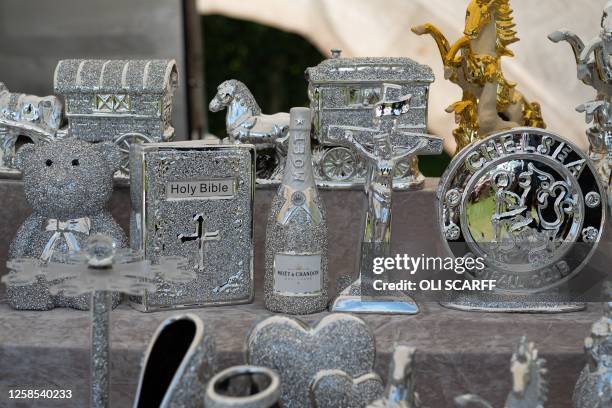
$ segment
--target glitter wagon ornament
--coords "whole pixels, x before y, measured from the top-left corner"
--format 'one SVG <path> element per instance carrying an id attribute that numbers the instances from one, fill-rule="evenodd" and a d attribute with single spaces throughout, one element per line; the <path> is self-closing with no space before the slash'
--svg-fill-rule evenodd
<path id="1" fill-rule="evenodd" d="M 131 216 L 131 247 L 144 252 L 146 258 L 155 264 L 161 256 L 178 256 L 188 258 L 190 267 L 196 272 L 196 280 L 178 285 L 161 282 L 155 291 L 146 291 L 144 296 L 131 298 L 132 306 L 142 311 L 227 304 L 250 303 L 253 297 L 253 203 L 255 183 L 255 148 L 251 145 L 211 145 L 201 142 L 142 143 L 132 147 L 130 158 L 132 211 Z"/>
<path id="2" fill-rule="evenodd" d="M 92 235 L 83 251 L 70 255 L 66 255 L 62 262 L 52 262 L 44 263 L 39 260 L 30 258 L 17 258 L 7 262 L 7 268 L 11 271 L 1 279 L 8 286 L 30 285 L 43 277 L 50 283 L 48 289 L 53 295 L 61 292 L 69 296 L 77 296 L 91 293 L 91 407 L 109 407 L 109 360 L 110 346 L 109 342 L 110 316 L 113 292 L 141 295 L 144 290 L 155 290 L 155 280 L 161 278 L 169 281 L 180 282 L 190 281 L 194 278 L 193 273 L 184 269 L 183 260 L 175 258 L 161 259 L 159 264 L 152 268 L 149 261 L 143 260 L 142 254 L 133 250 L 117 248 L 112 239 L 105 235 Z"/>
<path id="3" fill-rule="evenodd" d="M 392 147 L 399 149 L 412 144 L 411 138 L 404 135 L 411 133 L 425 134 L 427 130 L 427 119 L 429 87 L 435 78 L 430 67 L 416 62 L 408 58 L 374 57 L 342 57 L 340 49 L 332 49 L 330 58 L 323 61 L 316 66 L 307 68 L 305 75 L 308 81 L 308 95 L 313 113 L 313 151 L 315 175 L 319 186 L 329 188 L 344 188 L 362 186 L 367 180 L 367 161 L 349 146 L 338 144 L 334 128 L 346 126 L 369 129 L 381 126 L 381 132 L 388 132 L 392 126 L 391 121 L 381 124 L 371 113 L 377 103 L 388 98 L 388 91 L 391 86 L 400 95 L 412 95 L 410 114 L 399 117 L 397 126 L 401 132 L 395 133 L 391 139 Z M 411 156 L 398 162 L 393 175 L 395 189 L 408 190 L 419 189 L 424 186 L 425 178 L 419 171 L 417 156 Z M 361 143 L 372 144 L 373 133 L 362 135 Z"/>
<path id="4" fill-rule="evenodd" d="M 590 161 L 582 151 L 569 142 L 550 132 L 533 128 L 518 128 L 492 135 L 465 148 L 454 158 L 440 181 L 437 196 L 439 230 L 446 252 L 456 258 L 482 258 L 485 268 L 467 270 L 463 276 L 467 279 L 496 280 L 495 289 L 490 291 L 461 291 L 454 293 L 444 306 L 465 311 L 554 313 L 582 310 L 585 303 L 566 301 L 559 297 L 559 290 L 580 273 L 598 246 L 605 225 L 606 211 L 606 191 Z"/>
<path id="5" fill-rule="evenodd" d="M 390 99 L 386 92 L 383 100 L 376 104 L 373 110 L 374 116 L 381 125 L 385 119 L 392 119 L 394 125 L 388 133 L 379 129 L 368 129 L 346 126 L 337 126 L 330 129 L 334 136 L 336 143 L 348 146 L 368 164 L 368 169 L 365 190 L 368 205 L 363 226 L 363 233 L 360 248 L 360 269 L 358 279 L 341 292 L 331 305 L 329 310 L 337 312 L 398 314 L 418 314 L 418 306 L 409 296 L 402 294 L 389 295 L 381 293 L 366 297 L 362 290 L 362 280 L 371 270 L 373 258 L 389 256 L 391 240 L 391 218 L 394 172 L 399 162 L 407 158 L 420 154 L 442 154 L 442 139 L 425 134 L 402 132 L 397 125 L 397 118 L 406 115 L 409 111 L 410 95 L 405 95 Z M 368 147 L 364 141 L 364 134 L 373 134 L 373 143 Z M 400 137 L 404 140 L 402 148 L 394 147 L 391 141 Z M 391 93 L 399 90 L 393 86 L 386 88 Z"/>
<path id="6" fill-rule="evenodd" d="M 596 92 L 596 98 L 577 107 L 576 111 L 585 113 L 587 123 L 593 123 L 586 133 L 590 144 L 589 156 L 593 162 L 604 184 L 608 184 L 611 176 L 612 168 L 612 64 L 609 57 L 612 46 L 612 0 L 605 5 L 601 23 L 601 30 L 599 36 L 585 44 L 580 37 L 570 31 L 555 31 L 547 37 L 555 43 L 562 41 L 568 42 L 572 48 L 577 66 L 578 79 L 586 85 L 593 87 Z"/>
<path id="7" fill-rule="evenodd" d="M 247 340 L 246 354 L 248 364 L 267 367 L 276 371 L 282 380 L 281 385 L 281 403 L 284 408 L 311 408 L 309 400 L 310 386 L 315 377 L 321 370 L 332 369 L 342 370 L 354 379 L 373 371 L 375 356 L 375 339 L 370 329 L 361 319 L 347 314 L 333 314 L 325 317 L 314 327 L 309 326 L 299 320 L 282 316 L 272 316 L 258 323 L 251 331 Z"/>
<path id="8" fill-rule="evenodd" d="M 116 247 L 127 247 L 127 239 L 124 232 L 107 208 L 113 192 L 113 174 L 120 168 L 121 154 L 118 148 L 110 142 L 93 144 L 81 140 L 65 139 L 52 143 L 26 144 L 17 151 L 16 164 L 23 174 L 23 186 L 26 199 L 32 208 L 32 213 L 22 224 L 10 246 L 8 259 L 25 258 L 37 258 L 45 262 L 62 262 L 66 255 L 78 252 L 86 243 L 90 235 L 101 233 L 111 237 Z M 15 309 L 36 310 L 47 310 L 57 307 L 70 307 L 86 310 L 89 306 L 89 296 L 69 297 L 62 293 L 51 295 L 48 288 L 49 283 L 43 279 L 30 285 L 15 287 L 7 285 L 9 305 Z"/>
<path id="9" fill-rule="evenodd" d="M 419 35 L 430 34 L 435 40 L 440 52 L 445 72 L 445 78 L 458 85 L 463 91 L 463 99 L 447 108 L 447 112 L 454 113 L 459 127 L 452 132 L 457 145 L 455 155 L 470 143 L 480 140 L 497 131 L 523 126 L 546 128 L 541 114 L 540 105 L 536 102 L 530 102 L 515 89 L 516 85 L 505 78 L 502 71 L 501 57 L 514 55 L 507 47 L 519 40 L 514 30 L 515 26 L 509 0 L 471 0 L 467 7 L 464 34 L 452 46 L 443 34 L 430 23 L 412 28 L 413 32 Z"/>

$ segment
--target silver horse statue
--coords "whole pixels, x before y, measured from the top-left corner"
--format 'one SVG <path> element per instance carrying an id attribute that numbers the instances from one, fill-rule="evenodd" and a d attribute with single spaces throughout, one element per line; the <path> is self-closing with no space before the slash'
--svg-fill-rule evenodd
<path id="1" fill-rule="evenodd" d="M 585 114 L 587 123 L 594 124 L 586 131 L 590 144 L 590 156 L 596 166 L 604 184 L 609 183 L 612 166 L 612 67 L 611 59 L 612 55 L 612 0 L 604 7 L 601 23 L 601 33 L 587 44 L 573 32 L 566 30 L 559 30 L 550 34 L 548 38 L 555 43 L 565 41 L 569 43 L 572 48 L 577 66 L 578 78 L 585 84 L 594 88 L 597 93 L 595 100 L 588 102 L 577 107 L 577 111 Z"/>
<path id="2" fill-rule="evenodd" d="M 505 403 L 504 408 L 543 408 L 547 398 L 548 389 L 544 376 L 547 371 L 544 367 L 545 360 L 538 357 L 538 351 L 533 342 L 528 342 L 524 335 L 519 342 L 518 346 L 515 352 L 512 356 L 510 370 L 512 375 L 513 385 L 512 389 L 508 395 Z M 454 400 L 457 407 L 479 406 L 485 408 L 493 408 L 491 404 L 479 396 L 471 394 L 466 394 L 456 397 Z"/>
<path id="3" fill-rule="evenodd" d="M 15 152 L 15 144 L 20 136 L 26 136 L 34 142 L 46 142 L 54 140 L 58 137 L 57 133 L 61 125 L 63 108 L 60 99 L 54 96 L 41 97 L 18 93 L 11 93 L 5 85 L 0 82 L 0 172 L 17 172 L 14 166 Z"/>
<path id="4" fill-rule="evenodd" d="M 286 145 L 289 126 L 289 114 L 284 112 L 269 115 L 263 114 L 253 95 L 243 83 L 234 79 L 224 81 L 218 86 L 216 94 L 209 104 L 209 111 L 216 112 L 226 109 L 226 130 L 230 143 L 246 143 L 255 145 L 258 153 L 265 150 L 273 150 L 275 154 L 275 169 L 272 173 L 271 179 L 280 178 L 284 165 L 286 154 Z"/>

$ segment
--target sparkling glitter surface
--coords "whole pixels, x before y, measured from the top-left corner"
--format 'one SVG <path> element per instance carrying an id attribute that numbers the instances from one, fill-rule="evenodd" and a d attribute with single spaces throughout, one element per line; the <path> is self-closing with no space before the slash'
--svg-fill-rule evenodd
<path id="1" fill-rule="evenodd" d="M 175 135 L 171 124 L 173 93 L 177 86 L 177 69 L 175 60 L 62 60 L 57 65 L 54 78 L 54 88 L 57 95 L 63 96 L 66 102 L 66 115 L 68 119 L 70 136 L 89 141 L 114 141 L 123 134 L 138 133 L 145 137 L 141 141 L 167 141 Z"/>
<path id="2" fill-rule="evenodd" d="M 274 197 L 271 207 L 266 234 L 266 247 L 264 293 L 266 308 L 272 311 L 290 314 L 306 314 L 313 313 L 326 309 L 329 300 L 328 289 L 329 285 L 328 278 L 328 241 L 327 226 L 324 206 L 320 204 L 318 194 L 315 200 L 323 216 L 322 222 L 315 226 L 311 221 L 308 214 L 301 210 L 293 216 L 286 225 L 282 225 L 277 222 L 276 217 L 285 202 L 283 196 L 278 194 Z M 321 253 L 321 269 L 322 281 L 321 292 L 316 295 L 300 296 L 294 295 L 288 296 L 274 292 L 274 264 L 275 254 L 280 252 L 285 253 Z"/>
<path id="3" fill-rule="evenodd" d="M 132 217 L 131 226 L 132 248 L 144 250 L 146 257 L 154 263 L 162 256 L 182 256 L 188 258 L 197 275 L 196 279 L 188 283 L 173 284 L 159 280 L 156 292 L 134 299 L 135 307 L 148 311 L 164 307 L 192 307 L 219 304 L 242 303 L 251 302 L 253 295 L 253 222 L 252 211 L 254 188 L 254 149 L 251 145 L 213 146 L 195 142 L 178 142 L 135 146 L 131 154 Z M 218 197 L 169 199 L 167 188 L 169 182 L 194 182 L 212 180 L 233 180 L 236 192 L 230 197 Z M 210 239 L 181 240 L 180 236 L 196 236 L 199 227 L 201 234 L 210 234 Z M 198 225 L 197 216 L 204 219 Z"/>
<path id="4" fill-rule="evenodd" d="M 51 251 L 50 261 L 62 262 L 62 256 L 71 251 L 65 232 L 75 239 L 79 247 L 83 246 L 91 234 L 102 233 L 111 236 L 119 248 L 128 245 L 125 234 L 106 208 L 113 189 L 113 175 L 119 167 L 120 154 L 117 148 L 110 143 L 92 144 L 77 140 L 63 140 L 48 144 L 25 145 L 18 151 L 17 165 L 23 173 L 24 189 L 27 200 L 34 212 L 24 221 L 9 249 L 9 259 L 29 257 L 40 258 L 54 235 L 59 234 Z M 86 295 L 73 298 L 66 297 L 60 294 L 53 296 L 49 294 L 47 282 L 41 279 L 37 284 L 17 287 L 7 286 L 9 304 L 15 309 L 47 310 L 55 307 L 71 307 L 85 310 L 89 308 L 90 297 Z M 79 219 L 88 219 L 89 231 L 63 231 L 49 226 Z M 119 302 L 119 296 L 115 295 L 115 303 Z"/>
<path id="5" fill-rule="evenodd" d="M 333 314 L 322 319 L 313 329 L 298 320 L 281 316 L 273 316 L 257 324 L 248 336 L 247 345 L 247 363 L 277 370 L 281 379 L 281 401 L 284 408 L 309 407 L 309 389 L 315 375 L 321 370 L 330 369 L 342 370 L 352 377 L 359 377 L 372 371 L 375 358 L 375 339 L 368 327 L 363 321 L 351 315 Z"/>
<path id="6" fill-rule="evenodd" d="M 339 370 L 322 370 L 316 375 L 310 390 L 310 395 L 314 408 L 336 408 L 340 407 L 351 408 L 360 408 L 365 406 L 381 396 L 383 391 L 383 386 L 382 381 L 378 375 L 374 373 L 370 373 L 354 379 L 343 371 Z"/>

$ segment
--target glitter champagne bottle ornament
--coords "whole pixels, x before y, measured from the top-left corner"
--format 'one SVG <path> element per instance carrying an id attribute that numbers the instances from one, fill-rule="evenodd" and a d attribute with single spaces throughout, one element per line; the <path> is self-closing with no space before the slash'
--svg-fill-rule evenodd
<path id="1" fill-rule="evenodd" d="M 292 108 L 290 112 L 290 125 L 288 155 L 282 184 L 273 200 L 267 226 L 266 243 L 265 306 L 272 311 L 293 314 L 305 314 L 317 312 L 326 308 L 328 300 L 328 278 L 327 274 L 328 260 L 328 237 L 325 210 L 316 188 L 313 174 L 310 141 L 311 116 L 309 108 Z"/>
<path id="2" fill-rule="evenodd" d="M 148 260 L 144 260 L 142 252 L 116 247 L 111 237 L 107 235 L 95 234 L 90 237 L 84 250 L 71 255 L 67 255 L 59 262 L 51 262 L 45 263 L 33 258 L 16 258 L 6 263 L 10 273 L 2 277 L 2 282 L 16 286 L 33 284 L 43 277 L 49 284 L 49 290 L 52 295 L 62 293 L 67 296 L 76 296 L 91 293 L 91 385 L 90 406 L 96 408 L 104 408 L 110 406 L 110 313 L 112 309 L 112 292 L 118 292 L 133 295 L 143 295 L 146 290 L 156 290 L 156 283 L 161 279 L 177 283 L 188 282 L 195 278 L 195 273 L 185 268 L 186 260 L 178 257 L 166 257 L 160 259 L 159 264 L 152 266 Z"/>

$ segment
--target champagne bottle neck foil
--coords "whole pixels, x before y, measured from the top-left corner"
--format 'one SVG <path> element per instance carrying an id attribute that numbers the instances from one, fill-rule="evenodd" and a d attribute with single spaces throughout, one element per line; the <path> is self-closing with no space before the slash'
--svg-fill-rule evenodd
<path id="1" fill-rule="evenodd" d="M 285 202 L 278 215 L 277 220 L 280 224 L 287 224 L 293 216 L 302 210 L 306 212 L 314 224 L 318 225 L 322 220 L 322 214 L 317 204 L 318 196 L 313 173 L 310 137 L 311 121 L 311 116 L 309 108 L 291 108 L 290 116 L 289 144 L 283 181 L 279 189 L 279 195 L 284 197 Z"/>

